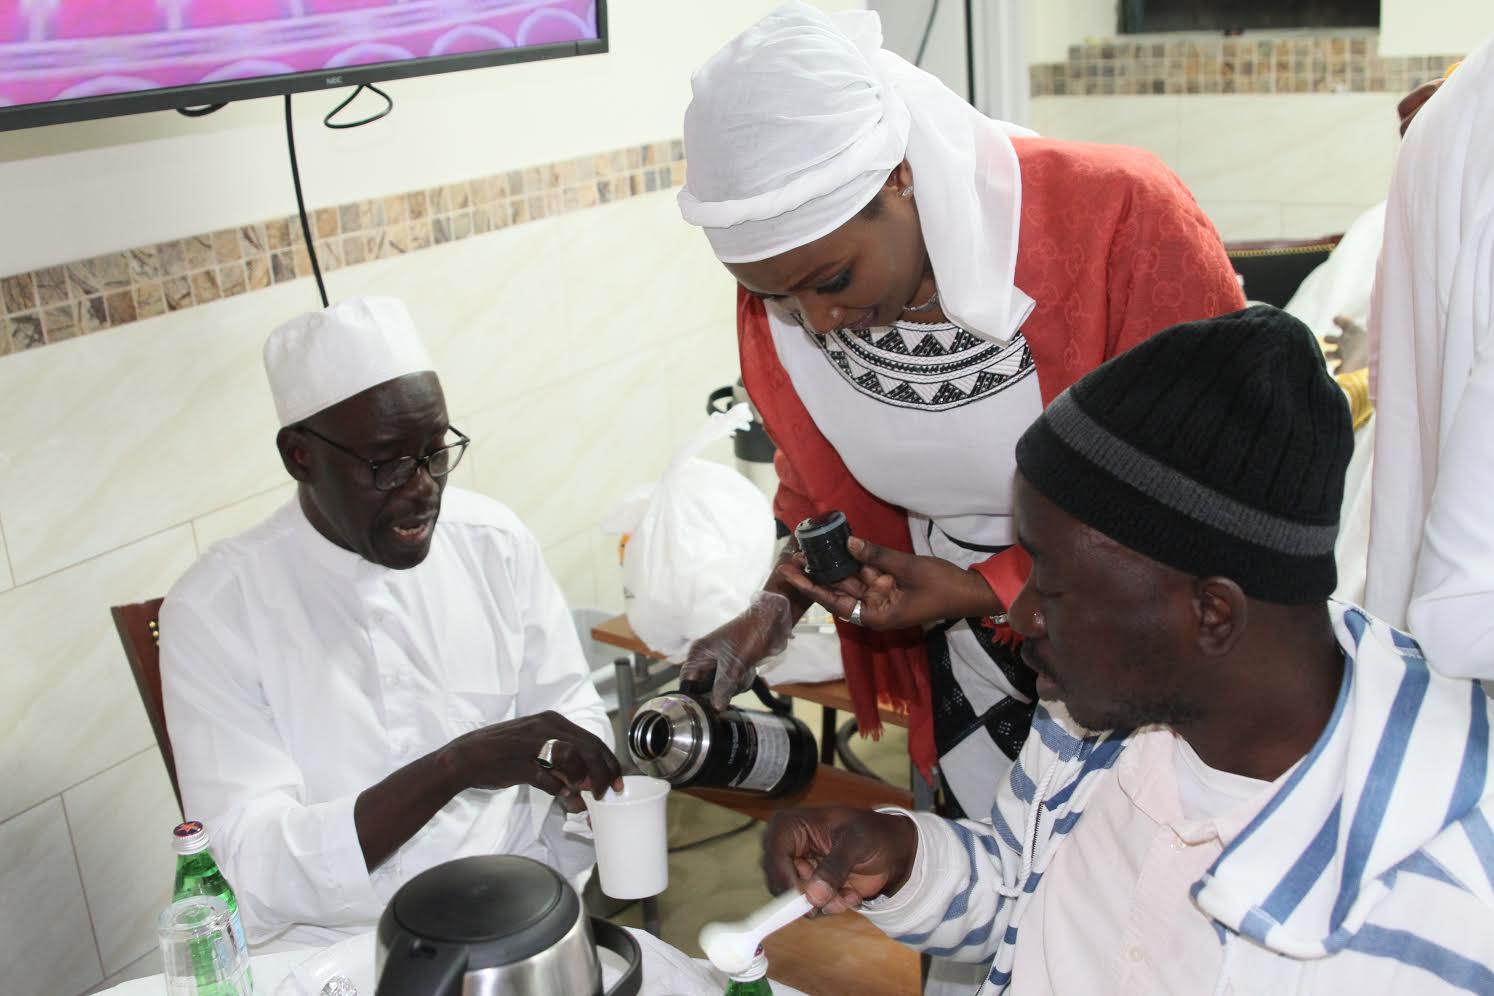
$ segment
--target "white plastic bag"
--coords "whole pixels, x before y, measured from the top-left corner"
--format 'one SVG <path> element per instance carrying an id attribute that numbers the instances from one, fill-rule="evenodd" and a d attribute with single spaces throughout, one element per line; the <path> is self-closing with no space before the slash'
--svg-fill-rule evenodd
<path id="1" fill-rule="evenodd" d="M 707 445 L 749 425 L 752 413 L 746 404 L 738 404 L 726 412 L 711 415 L 704 426 L 677 451 L 660 480 L 625 497 L 602 521 L 605 531 L 629 535 L 623 558 L 625 610 L 634 631 L 649 647 L 675 661 L 682 661 L 691 642 L 745 610 L 752 594 L 761 588 L 772 566 L 776 533 L 771 505 L 767 497 L 736 469 L 696 457 Z"/>

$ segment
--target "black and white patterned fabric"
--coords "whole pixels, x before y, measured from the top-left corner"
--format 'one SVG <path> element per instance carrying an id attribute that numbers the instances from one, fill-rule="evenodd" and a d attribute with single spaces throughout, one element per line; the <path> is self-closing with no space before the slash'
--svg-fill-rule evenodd
<path id="1" fill-rule="evenodd" d="M 812 419 L 860 485 L 881 500 L 906 510 L 914 554 L 938 557 L 964 569 L 982 561 L 1017 541 L 1011 515 L 1015 442 L 1043 409 L 1039 380 L 1024 336 L 999 344 L 946 323 L 912 323 L 816 336 L 770 309 L 769 318 L 778 355 Z M 930 646 L 940 773 L 964 812 L 987 814 L 1029 722 L 1032 675 L 1009 645 L 994 646 L 979 620 L 950 620 L 937 634 L 938 647 Z"/>
<path id="2" fill-rule="evenodd" d="M 1004 345 L 981 339 L 951 323 L 923 325 L 898 323 L 891 326 L 810 336 L 840 373 L 860 392 L 886 404 L 931 411 L 945 410 L 966 405 L 1000 391 L 1033 371 L 1032 355 L 1022 334 Z"/>

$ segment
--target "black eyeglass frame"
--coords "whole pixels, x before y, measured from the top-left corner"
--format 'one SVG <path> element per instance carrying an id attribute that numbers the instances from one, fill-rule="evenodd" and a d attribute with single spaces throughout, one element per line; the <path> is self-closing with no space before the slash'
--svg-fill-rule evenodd
<path id="1" fill-rule="evenodd" d="M 465 433 L 453 426 L 448 426 L 447 431 L 459 437 L 456 441 L 419 457 L 406 455 L 380 461 L 374 461 L 302 423 L 293 427 L 297 430 L 307 433 L 339 451 L 365 464 L 370 469 L 370 479 L 375 489 L 382 492 L 393 491 L 405 485 L 423 468 L 435 481 L 444 478 L 459 464 L 472 440 Z M 379 472 L 384 468 L 403 462 L 410 461 L 410 472 L 399 479 L 384 486 L 379 485 Z M 445 470 L 438 474 L 431 470 L 431 461 L 444 453 L 448 453 L 453 449 L 457 450 L 455 458 L 449 462 Z"/>

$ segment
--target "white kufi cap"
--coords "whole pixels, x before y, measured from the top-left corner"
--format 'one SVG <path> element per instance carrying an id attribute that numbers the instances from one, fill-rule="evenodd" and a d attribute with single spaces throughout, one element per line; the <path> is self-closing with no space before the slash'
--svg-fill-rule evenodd
<path id="1" fill-rule="evenodd" d="M 298 316 L 273 331 L 264 345 L 264 364 L 281 426 L 290 426 L 372 387 L 405 375 L 435 370 L 404 304 L 395 298 L 369 297 L 349 299 L 327 309 Z"/>

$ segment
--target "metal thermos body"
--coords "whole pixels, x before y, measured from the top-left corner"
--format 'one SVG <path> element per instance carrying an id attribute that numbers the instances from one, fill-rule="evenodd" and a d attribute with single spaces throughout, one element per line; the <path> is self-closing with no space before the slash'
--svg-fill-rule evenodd
<path id="1" fill-rule="evenodd" d="M 729 789 L 773 797 L 796 794 L 809 786 L 818 767 L 816 739 L 805 724 L 792 716 L 729 707 L 718 712 L 692 694 L 677 692 L 656 697 L 640 704 L 628 731 L 628 750 L 641 772 L 667 780 L 676 787 L 698 786 Z"/>

